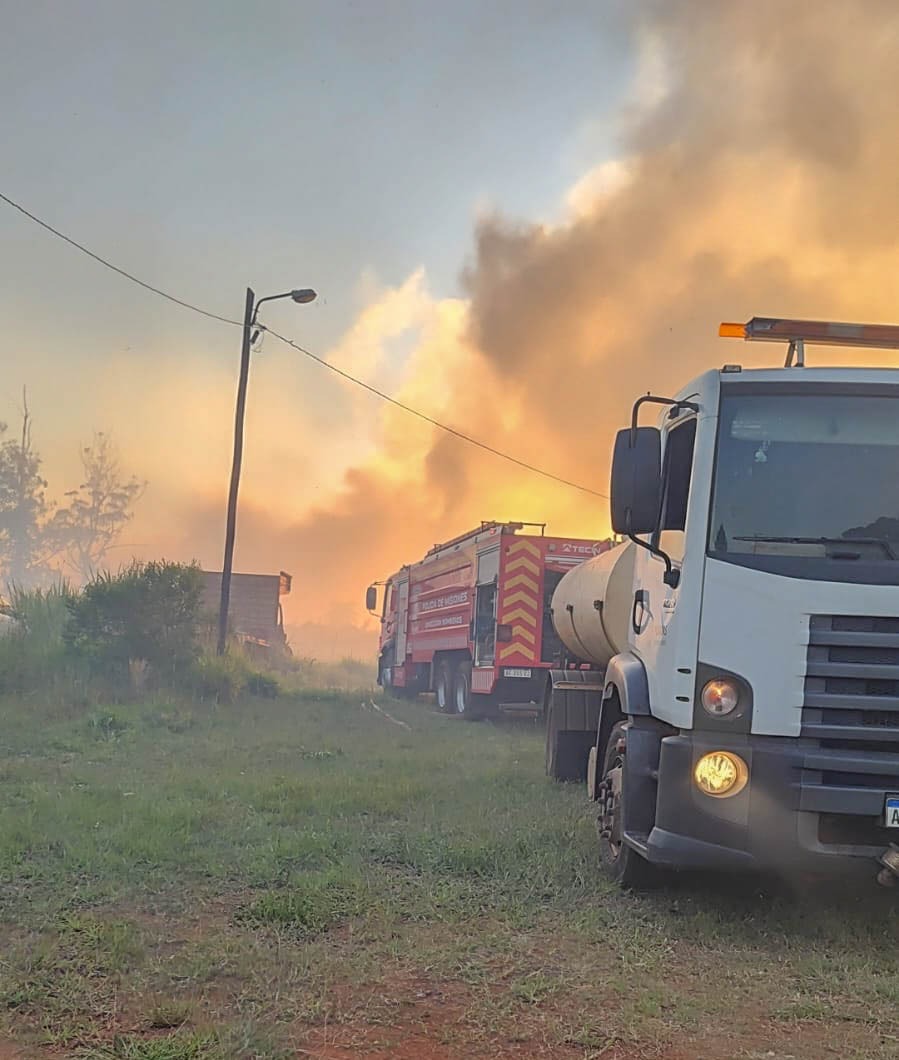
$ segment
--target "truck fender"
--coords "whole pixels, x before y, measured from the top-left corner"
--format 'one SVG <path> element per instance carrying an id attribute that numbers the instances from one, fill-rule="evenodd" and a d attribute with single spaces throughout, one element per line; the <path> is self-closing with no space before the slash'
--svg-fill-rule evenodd
<path id="1" fill-rule="evenodd" d="M 557 780 L 583 780 L 585 775 L 589 776 L 590 762 L 595 760 L 595 742 L 603 689 L 602 674 L 594 671 L 553 670 L 547 675 L 544 709 L 546 728 L 546 773 Z"/>
<path id="2" fill-rule="evenodd" d="M 635 840 L 638 847 L 644 847 L 655 821 L 658 789 L 657 778 L 663 738 L 672 734 L 672 727 L 644 715 L 630 718 L 626 738 L 627 767 L 624 780 L 626 786 L 625 801 L 627 809 L 623 827 L 625 834 Z"/>
<path id="3" fill-rule="evenodd" d="M 592 800 L 596 800 L 599 780 L 597 773 L 603 760 L 608 739 L 615 725 L 628 718 L 650 717 L 648 683 L 643 663 L 629 651 L 613 657 L 606 668 L 604 688 L 597 721 L 594 747 L 588 767 L 588 792 Z"/>
<path id="4" fill-rule="evenodd" d="M 603 698 L 604 702 L 611 699 L 617 694 L 620 713 L 625 716 L 651 716 L 648 680 L 643 662 L 631 652 L 623 652 L 611 659 L 606 670 Z"/>
<path id="5" fill-rule="evenodd" d="M 566 731 L 596 732 L 603 687 L 602 674 L 592 671 L 551 670 L 548 676 L 546 694 L 544 702 L 544 713 L 553 697 L 555 709 L 560 711 L 560 728 Z"/>

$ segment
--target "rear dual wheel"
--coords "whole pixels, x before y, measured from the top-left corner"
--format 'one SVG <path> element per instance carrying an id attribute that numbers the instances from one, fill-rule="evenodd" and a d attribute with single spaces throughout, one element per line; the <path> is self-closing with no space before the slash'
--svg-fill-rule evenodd
<path id="1" fill-rule="evenodd" d="M 449 660 L 443 659 L 438 662 L 435 674 L 435 690 L 438 708 L 441 712 L 450 713 L 453 699 L 453 673 L 451 664 Z"/>
<path id="2" fill-rule="evenodd" d="M 478 701 L 479 697 L 473 697 L 471 686 L 471 663 L 462 660 L 453 667 L 448 660 L 442 660 L 438 665 L 435 683 L 438 707 L 441 711 L 470 720 L 480 720 L 484 717 L 483 709 Z"/>
<path id="3" fill-rule="evenodd" d="M 472 708 L 471 677 L 471 669 L 464 664 L 458 664 L 454 674 L 453 701 L 453 709 L 456 714 L 462 716 L 470 716 Z"/>
<path id="4" fill-rule="evenodd" d="M 454 705 L 456 715 L 471 721 L 480 721 L 485 717 L 484 696 L 473 696 L 471 685 L 471 664 L 467 662 L 461 662 L 457 665 L 454 677 Z"/>

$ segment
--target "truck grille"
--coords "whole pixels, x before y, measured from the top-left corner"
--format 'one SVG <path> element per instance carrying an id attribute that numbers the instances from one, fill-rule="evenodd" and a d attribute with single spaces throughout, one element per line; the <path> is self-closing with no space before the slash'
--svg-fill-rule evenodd
<path id="1" fill-rule="evenodd" d="M 806 689 L 801 735 L 819 741 L 819 746 L 872 754 L 884 759 L 886 776 L 896 776 L 887 764 L 894 756 L 899 767 L 899 618 L 868 618 L 857 615 L 812 615 L 809 627 L 809 645 L 806 669 Z M 859 779 L 865 787 L 882 787 L 881 778 L 866 771 Z"/>
<path id="2" fill-rule="evenodd" d="M 833 849 L 875 853 L 890 841 L 883 817 L 886 794 L 899 791 L 899 617 L 833 616 L 810 616 L 801 732 L 800 809 L 815 815 L 818 844 Z"/>
<path id="3" fill-rule="evenodd" d="M 822 784 L 894 790 L 899 782 L 899 617 L 831 616 L 811 616 L 801 735 L 816 741 L 821 749 L 845 752 L 834 757 L 830 769 L 824 756 L 817 767 Z"/>

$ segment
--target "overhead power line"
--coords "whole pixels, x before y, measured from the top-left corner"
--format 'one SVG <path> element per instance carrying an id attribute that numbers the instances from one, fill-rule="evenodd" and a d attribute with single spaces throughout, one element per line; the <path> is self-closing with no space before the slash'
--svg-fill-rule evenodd
<path id="1" fill-rule="evenodd" d="M 193 305 L 142 280 L 97 254 L 36 216 L 19 204 L 0 192 L 0 199 L 32 221 L 105 267 L 151 292 L 169 301 L 209 318 L 231 325 L 242 326 L 239 321 L 227 318 Z"/>
<path id="2" fill-rule="evenodd" d="M 607 499 L 606 495 L 590 488 L 551 473 L 497 449 L 439 421 L 373 386 L 353 376 L 289 339 L 268 328 L 264 328 L 268 333 L 322 366 L 373 394 L 394 406 L 450 434 L 459 439 L 515 464 L 520 467 L 564 485 Z"/>
<path id="3" fill-rule="evenodd" d="M 260 325 L 269 334 L 335 374 L 407 413 L 471 445 L 554 482 L 608 500 L 607 494 L 549 472 L 479 440 L 430 416 L 369 384 L 313 353 L 287 337 Z M 96 253 L 35 215 L 0 191 L 0 199 L 30 220 L 103 266 L 150 292 L 171 302 L 208 318 L 233 326 L 242 327 L 241 322 L 204 309 L 148 283 Z"/>

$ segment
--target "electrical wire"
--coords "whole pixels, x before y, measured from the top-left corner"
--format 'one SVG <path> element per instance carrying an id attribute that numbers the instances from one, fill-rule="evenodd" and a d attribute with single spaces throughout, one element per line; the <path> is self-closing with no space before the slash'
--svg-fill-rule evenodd
<path id="1" fill-rule="evenodd" d="M 0 192 L 0 199 L 32 221 L 105 267 L 151 292 L 169 301 L 207 317 L 231 325 L 242 326 L 239 321 L 233 320 L 203 309 L 193 304 L 180 299 L 144 281 L 100 256 L 31 213 L 19 204 Z"/>
<path id="2" fill-rule="evenodd" d="M 559 476 L 495 448 L 440 421 L 389 395 L 375 387 L 353 376 L 293 341 L 268 328 L 263 328 L 272 336 L 301 353 L 315 362 L 396 407 L 442 430 L 463 441 L 517 465 L 526 470 L 559 483 L 604 499 L 608 499 L 607 495 L 591 488 Z"/>
<path id="3" fill-rule="evenodd" d="M 313 353 L 292 340 L 260 324 L 261 329 L 323 367 L 405 412 L 469 444 L 549 480 L 600 498 L 608 499 L 607 494 L 554 474 L 502 451 L 432 417 L 367 383 Z M 208 318 L 233 326 L 242 327 L 242 323 L 196 306 L 146 282 L 131 273 L 109 261 L 41 219 L 1 192 L 0 199 L 30 220 L 100 264 L 144 289 L 171 302 Z"/>

